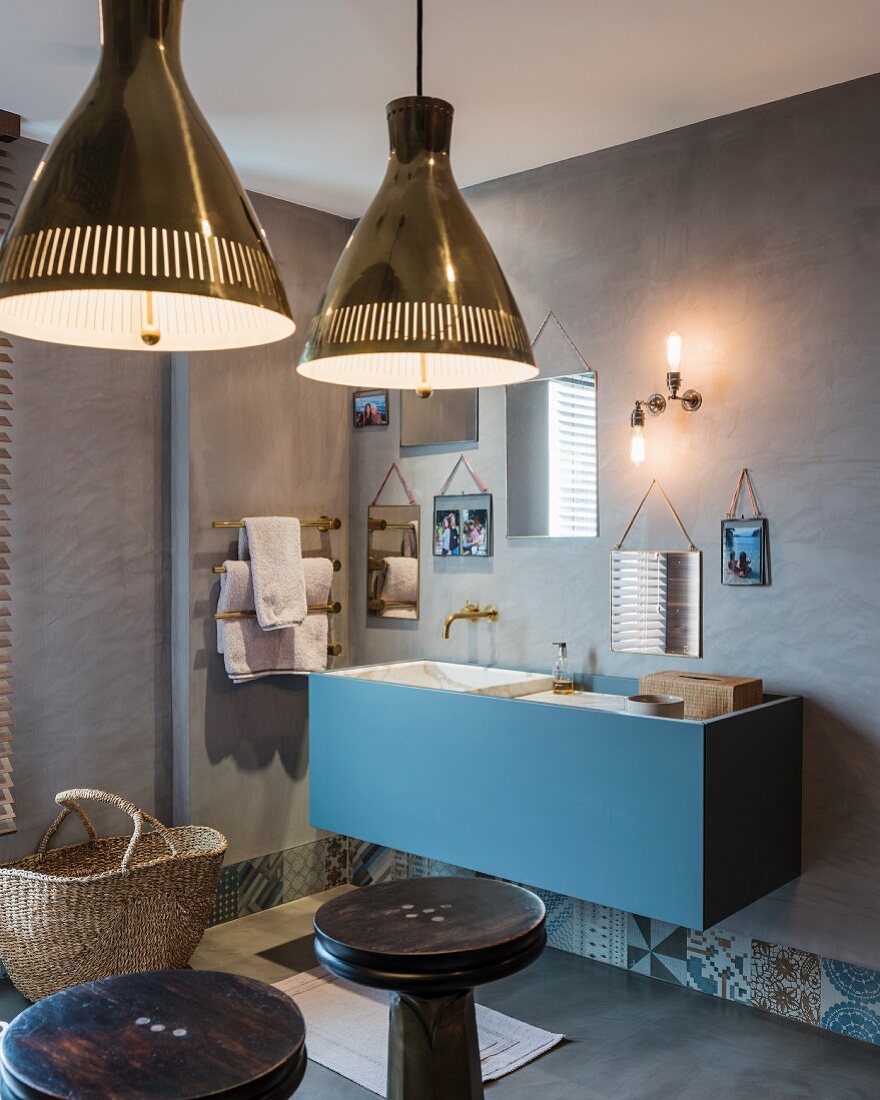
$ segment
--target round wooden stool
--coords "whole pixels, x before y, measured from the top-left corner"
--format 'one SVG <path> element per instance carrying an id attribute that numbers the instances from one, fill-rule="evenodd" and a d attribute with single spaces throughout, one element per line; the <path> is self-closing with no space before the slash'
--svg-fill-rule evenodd
<path id="1" fill-rule="evenodd" d="M 483 1097 L 473 987 L 508 976 L 528 966 L 540 956 L 546 942 L 544 905 L 536 895 L 522 888 L 484 878 L 425 878 L 376 884 L 334 898 L 319 909 L 314 918 L 316 959 L 330 972 L 351 982 L 391 991 L 387 1096 L 391 1100 L 472 1100 Z"/>
<path id="2" fill-rule="evenodd" d="M 192 1100 L 211 1096 L 212 1100 L 287 1100 L 299 1086 L 306 1068 L 305 1028 L 302 1016 L 292 1000 L 264 983 L 229 974 L 187 970 L 171 970 L 121 976 L 79 985 L 38 1002 L 18 1016 L 4 1034 L 0 1062 L 0 1096 L 7 1100 Z"/>

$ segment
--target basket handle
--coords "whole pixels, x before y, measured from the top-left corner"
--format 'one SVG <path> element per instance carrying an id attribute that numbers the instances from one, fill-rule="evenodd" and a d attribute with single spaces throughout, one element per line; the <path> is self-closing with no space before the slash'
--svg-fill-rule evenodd
<path id="1" fill-rule="evenodd" d="M 79 803 L 80 800 L 98 802 L 114 807 L 129 815 L 133 821 L 132 836 L 122 860 L 121 870 L 126 875 L 136 847 L 143 833 L 143 824 L 148 823 L 161 835 L 173 857 L 178 858 L 178 852 L 170 831 L 156 818 L 142 810 L 134 803 L 117 795 L 95 789 L 73 789 L 56 794 L 55 802 L 64 808 L 44 834 L 38 845 L 37 854 L 42 859 L 52 839 L 65 819 L 71 812 L 75 812 L 82 822 L 93 844 L 98 838 L 96 831 Z"/>

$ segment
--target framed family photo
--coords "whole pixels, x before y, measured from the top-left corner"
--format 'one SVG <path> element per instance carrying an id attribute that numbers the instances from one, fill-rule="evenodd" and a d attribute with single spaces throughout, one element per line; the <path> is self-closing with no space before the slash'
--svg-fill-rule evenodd
<path id="1" fill-rule="evenodd" d="M 769 561 L 769 547 L 766 518 L 760 517 L 733 519 L 729 518 L 722 520 L 722 548 L 721 579 L 723 584 L 734 586 L 759 586 L 770 584 Z"/>
<path id="2" fill-rule="evenodd" d="M 489 557 L 493 555 L 493 532 L 492 495 L 488 493 L 435 496 L 433 519 L 433 553 L 435 557 Z"/>
<path id="3" fill-rule="evenodd" d="M 389 396 L 387 390 L 358 390 L 353 395 L 353 425 L 355 429 L 375 427 L 387 427 L 389 423 Z"/>

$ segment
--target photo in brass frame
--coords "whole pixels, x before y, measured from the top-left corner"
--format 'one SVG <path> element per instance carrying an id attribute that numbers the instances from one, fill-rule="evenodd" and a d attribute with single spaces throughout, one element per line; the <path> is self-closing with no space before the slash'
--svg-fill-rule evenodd
<path id="1" fill-rule="evenodd" d="M 367 554 L 367 615 L 384 619 L 418 620 L 420 613 L 419 599 L 420 579 L 420 506 L 416 504 L 398 505 L 371 504 L 368 509 Z"/>

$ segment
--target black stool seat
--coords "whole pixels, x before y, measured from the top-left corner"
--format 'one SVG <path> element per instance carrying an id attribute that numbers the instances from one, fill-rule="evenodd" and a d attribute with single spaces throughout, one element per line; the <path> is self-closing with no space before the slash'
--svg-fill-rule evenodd
<path id="1" fill-rule="evenodd" d="M 4 1035 L 0 1063 L 0 1095 L 6 1100 L 186 1100 L 286 1100 L 297 1088 L 306 1069 L 305 1024 L 291 999 L 266 984 L 236 975 L 188 970 L 172 970 L 120 976 L 80 985 L 54 995 L 28 1008 L 12 1023 Z"/>
<path id="2" fill-rule="evenodd" d="M 392 991 L 389 1039 L 388 1100 L 472 1100 L 483 1096 L 472 987 L 516 973 L 536 960 L 546 945 L 545 909 L 541 899 L 526 889 L 489 879 L 443 877 L 381 883 L 343 894 L 322 906 L 315 915 L 315 953 L 319 962 L 335 975 L 360 984 Z"/>

